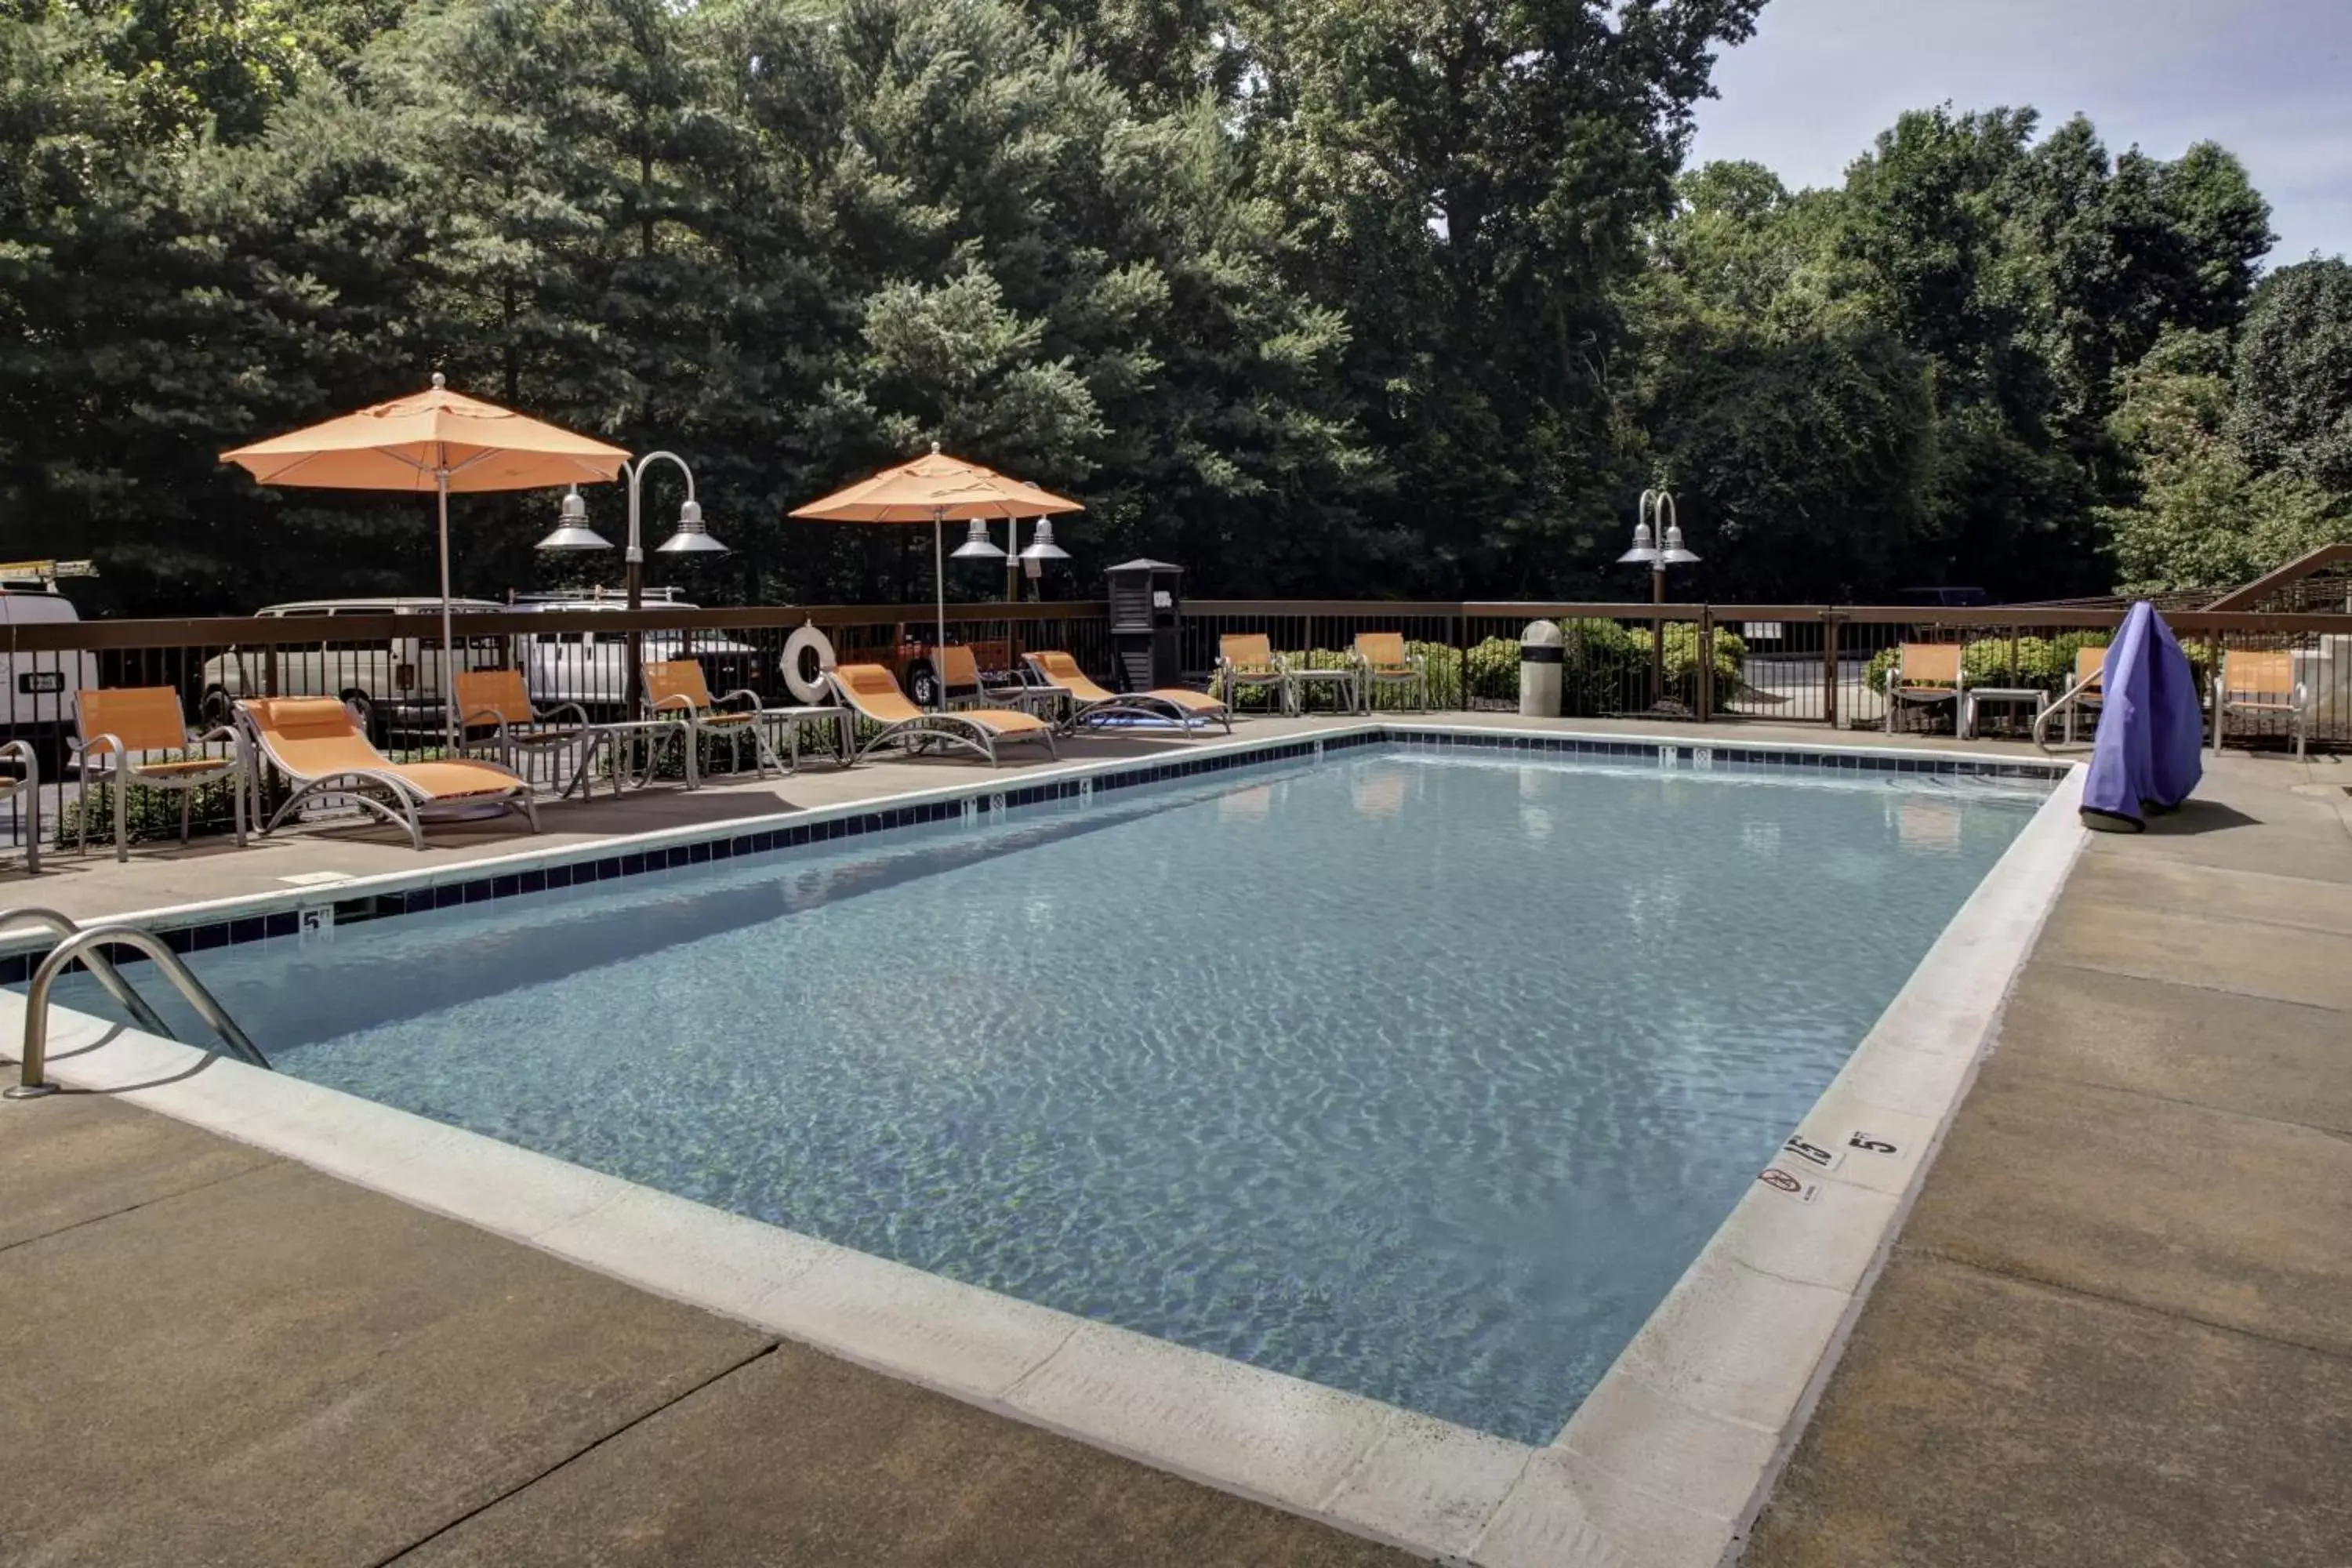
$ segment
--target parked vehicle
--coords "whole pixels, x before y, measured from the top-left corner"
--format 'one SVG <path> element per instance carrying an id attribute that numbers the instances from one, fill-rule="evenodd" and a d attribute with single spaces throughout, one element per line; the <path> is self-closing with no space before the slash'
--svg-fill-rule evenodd
<path id="1" fill-rule="evenodd" d="M 439 615 L 438 598 L 383 597 L 299 602 L 267 606 L 256 612 L 257 618 L 320 621 L 318 641 L 232 648 L 205 661 L 202 670 L 200 708 L 206 723 L 226 722 L 236 699 L 261 695 L 339 697 L 352 708 L 373 742 L 380 743 L 392 733 L 429 734 L 443 727 L 446 685 L 437 639 L 336 637 L 331 623 L 339 618 L 398 615 Z M 457 635 L 457 665 L 462 670 L 506 668 L 511 653 L 508 637 L 499 635 Z M 488 601 L 457 600 L 451 606 L 459 617 L 506 607 Z M 274 685 L 268 666 L 276 665 Z"/>
<path id="2" fill-rule="evenodd" d="M 628 634 L 617 631 L 551 631 L 519 637 L 519 659 L 534 702 L 543 705 L 576 703 L 595 719 L 621 718 L 627 689 Z M 756 648 L 718 632 L 649 631 L 640 635 L 640 658 L 648 663 L 691 657 L 703 664 L 707 681 L 713 692 L 751 689 L 768 700 L 773 696 L 761 684 L 765 667 Z M 543 612 L 623 611 L 626 599 L 614 590 L 590 589 L 568 593 L 518 595 L 513 607 Z M 648 607 L 689 609 L 697 607 L 669 589 L 648 589 L 640 601 Z"/>
<path id="3" fill-rule="evenodd" d="M 45 778 L 61 777 L 68 737 L 74 732 L 76 692 L 100 684 L 96 657 L 89 652 L 12 652 L 5 627 L 77 622 L 79 611 L 58 589 L 58 578 L 95 575 L 88 562 L 37 561 L 0 564 L 0 689 L 5 689 L 6 724 L 0 740 L 22 740 L 32 743 Z"/>

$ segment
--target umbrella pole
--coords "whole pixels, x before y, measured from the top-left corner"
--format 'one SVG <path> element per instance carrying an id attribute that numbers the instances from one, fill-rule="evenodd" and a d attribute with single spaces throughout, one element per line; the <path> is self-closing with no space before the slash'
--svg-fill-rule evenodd
<path id="1" fill-rule="evenodd" d="M 449 473 L 446 465 L 436 468 L 438 506 L 439 554 L 443 642 L 442 654 L 442 679 L 445 712 L 445 743 L 452 754 L 457 750 L 457 717 L 455 695 L 456 659 L 452 632 L 451 577 L 448 520 Z"/>
<path id="2" fill-rule="evenodd" d="M 936 642 L 932 659 L 937 707 L 943 711 L 949 707 L 945 684 L 944 585 L 943 508 L 934 508 L 934 520 L 936 618 L 935 625 Z"/>

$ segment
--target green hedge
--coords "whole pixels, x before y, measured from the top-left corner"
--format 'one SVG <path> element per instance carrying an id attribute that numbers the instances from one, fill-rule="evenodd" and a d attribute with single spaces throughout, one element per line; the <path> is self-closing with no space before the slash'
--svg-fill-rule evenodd
<path id="1" fill-rule="evenodd" d="M 231 829 L 235 819 L 234 784 L 226 780 L 198 785 L 193 792 L 143 787 L 134 783 L 128 791 L 127 837 L 131 843 L 178 839 L 183 803 L 189 804 L 191 837 Z M 93 846 L 113 843 L 115 790 L 109 784 L 97 784 L 82 795 L 64 801 L 54 828 L 54 844 L 61 851 L 75 844 L 86 811 L 89 840 Z M 193 760 L 177 753 L 166 760 Z"/>
<path id="2" fill-rule="evenodd" d="M 1564 621 L 1564 709 L 1570 715 L 1590 715 L 1646 706 L 1653 635 L 1648 627 L 1629 628 L 1612 620 Z M 1522 648 L 1517 637 L 1489 637 L 1465 650 L 1469 697 L 1475 701 L 1517 704 Z M 1664 659 L 1667 695 L 1695 706 L 1699 657 L 1698 629 L 1693 623 L 1671 623 L 1666 626 Z M 1443 643 L 1414 641 L 1406 646 L 1425 662 L 1431 707 L 1450 710 L 1461 705 L 1465 653 Z M 1747 646 L 1738 635 L 1719 629 L 1715 634 L 1716 700 L 1728 701 L 1741 688 Z M 1350 658 L 1346 651 L 1318 648 L 1284 651 L 1280 656 L 1294 667 L 1313 669 L 1347 668 Z M 1236 710 L 1272 711 L 1279 701 L 1271 688 L 1241 688 Z M 1389 686 L 1372 693 L 1375 710 L 1400 710 L 1412 702 L 1410 691 Z M 1212 683 L 1212 695 L 1224 696 L 1221 679 Z"/>
<path id="3" fill-rule="evenodd" d="M 2021 635 L 2013 643 L 2007 636 L 1975 639 L 1963 644 L 1962 665 L 1968 685 L 2044 689 L 2055 695 L 2071 683 L 2079 650 L 2110 646 L 2114 634 L 2105 631 L 2068 632 L 2053 638 Z M 1884 694 L 1899 650 L 1889 647 L 1874 655 L 1864 668 L 1868 689 Z M 2183 645 L 2201 686 L 2209 667 L 2202 645 Z"/>

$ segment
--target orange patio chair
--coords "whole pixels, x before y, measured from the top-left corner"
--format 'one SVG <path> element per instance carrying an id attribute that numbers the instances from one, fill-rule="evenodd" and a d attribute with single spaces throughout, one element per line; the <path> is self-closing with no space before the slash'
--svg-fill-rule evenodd
<path id="1" fill-rule="evenodd" d="M 596 734 L 583 709 L 575 703 L 562 703 L 542 710 L 533 705 L 521 670 L 505 669 L 463 670 L 454 677 L 460 734 L 488 727 L 501 764 L 519 773 L 518 760 L 532 752 L 557 758 L 577 750 L 574 783 L 585 768 Z"/>
<path id="2" fill-rule="evenodd" d="M 1292 709 L 1292 692 L 1281 658 L 1272 650 L 1268 636 L 1262 634 L 1228 634 L 1221 637 L 1213 688 L 1229 706 L 1236 701 L 1238 690 L 1247 688 L 1273 690 L 1286 713 Z"/>
<path id="3" fill-rule="evenodd" d="M 1930 707 L 1948 701 L 1954 705 L 1956 731 L 1960 726 L 1960 715 L 1965 712 L 1962 647 L 1955 643 L 1906 643 L 1899 645 L 1896 660 L 1886 675 L 1885 731 L 1895 734 L 1904 706 Z"/>
<path id="4" fill-rule="evenodd" d="M 827 679 L 839 702 L 858 717 L 880 727 L 878 731 L 856 751 L 852 763 L 887 744 L 898 743 L 912 753 L 935 742 L 971 751 L 996 765 L 998 744 L 1009 741 L 1040 741 L 1057 758 L 1053 726 L 1031 714 L 1010 710 L 982 709 L 931 713 L 921 710 L 908 699 L 887 667 L 871 664 L 844 664 L 828 672 Z"/>
<path id="5" fill-rule="evenodd" d="M 758 772 L 763 778 L 772 765 L 780 773 L 787 771 L 776 755 L 762 725 L 763 705 L 756 693 L 741 689 L 715 700 L 709 689 L 702 666 L 693 658 L 646 663 L 644 667 L 646 700 L 652 715 L 677 719 L 697 737 L 706 734 L 724 738 L 729 742 L 730 768 L 740 762 L 740 743 L 747 737 L 752 742 Z"/>
<path id="6" fill-rule="evenodd" d="M 1002 707 L 1016 704 L 1033 693 L 1032 689 L 1016 684 L 990 686 L 982 678 L 974 653 L 968 645 L 949 644 L 938 649 L 938 671 L 943 706 L 950 709 Z"/>
<path id="7" fill-rule="evenodd" d="M 2102 646 L 2079 647 L 2070 686 L 2058 700 L 2065 704 L 2063 739 L 2068 745 L 2075 742 L 2078 711 L 2098 709 L 2103 706 L 2104 667 L 2108 649 Z"/>
<path id="8" fill-rule="evenodd" d="M 1139 718 L 1174 722 L 1187 730 L 1210 721 L 1221 721 L 1230 734 L 1233 718 L 1229 704 L 1189 689 L 1170 687 L 1127 694 L 1113 693 L 1087 678 L 1068 652 L 1042 650 L 1024 654 L 1025 660 L 1047 687 L 1065 692 L 1071 710 L 1070 726 L 1113 717 Z"/>
<path id="9" fill-rule="evenodd" d="M 2284 649 L 2262 650 L 2225 649 L 2221 671 L 2213 687 L 2213 751 L 2217 755 L 2222 748 L 2225 721 L 2231 714 L 2285 714 L 2298 762 L 2305 756 L 2309 714 L 2308 689 L 2294 672 L 2293 653 Z"/>
<path id="10" fill-rule="evenodd" d="M 1356 665 L 1360 708 L 1368 712 L 1371 710 L 1373 690 L 1380 686 L 1396 686 L 1415 693 L 1417 708 L 1424 710 L 1429 706 L 1425 659 L 1409 652 L 1402 632 L 1360 632 L 1355 637 L 1350 655 Z"/>
<path id="11" fill-rule="evenodd" d="M 340 796 L 382 820 L 405 828 L 416 850 L 425 849 L 424 813 L 439 808 L 499 807 L 522 813 L 535 834 L 540 826 L 527 782 L 508 768 L 474 759 L 448 759 L 395 764 L 375 749 L 344 702 L 331 697 L 244 699 L 236 706 L 261 755 L 294 786 L 291 795 L 262 828 L 268 834 L 307 802 Z"/>
<path id="12" fill-rule="evenodd" d="M 171 687 L 80 689 L 77 695 L 78 742 L 82 789 L 77 852 L 86 853 L 89 783 L 100 777 L 110 787 L 116 860 L 128 860 L 129 791 L 134 784 L 182 794 L 181 842 L 187 842 L 194 792 L 205 784 L 231 781 L 236 841 L 240 848 L 246 844 L 245 766 L 241 738 L 233 727 L 223 727 L 200 734 L 186 725 L 178 692 Z M 225 743 L 232 749 L 228 756 L 199 756 L 201 747 Z M 169 759 L 152 757 L 163 752 L 182 754 Z"/>

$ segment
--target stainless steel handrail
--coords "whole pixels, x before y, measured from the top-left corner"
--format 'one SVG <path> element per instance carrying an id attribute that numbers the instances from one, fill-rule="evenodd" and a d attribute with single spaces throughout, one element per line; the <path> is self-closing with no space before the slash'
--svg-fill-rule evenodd
<path id="1" fill-rule="evenodd" d="M 85 967 L 115 1001 L 125 1009 L 140 1028 L 169 1038 L 176 1037 L 166 1024 L 121 976 L 110 961 L 101 952 L 92 951 L 81 959 Z M 83 929 L 77 921 L 57 910 L 40 907 L 26 907 L 0 911 L 0 932 L 20 924 L 38 925 L 62 939 L 72 936 Z"/>
<path id="2" fill-rule="evenodd" d="M 50 991 L 58 975 L 87 950 L 117 942 L 146 953 L 235 1055 L 255 1066 L 268 1068 L 271 1064 L 159 935 L 129 925 L 100 925 L 85 928 L 63 940 L 36 970 L 26 994 L 26 1016 L 19 1084 L 0 1093 L 9 1099 L 25 1099 L 57 1092 L 58 1086 L 46 1082 L 47 1026 Z"/>
<path id="3" fill-rule="evenodd" d="M 2066 743 L 2073 744 L 2073 713 L 2078 708 L 2081 699 L 2092 689 L 2102 684 L 2104 669 L 2079 678 L 2037 715 L 2032 725 L 2032 739 L 2038 747 L 2047 752 L 2053 752 L 2045 738 L 2049 723 L 2063 710 L 2068 716 Z"/>

